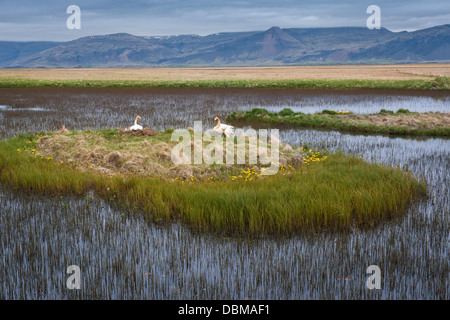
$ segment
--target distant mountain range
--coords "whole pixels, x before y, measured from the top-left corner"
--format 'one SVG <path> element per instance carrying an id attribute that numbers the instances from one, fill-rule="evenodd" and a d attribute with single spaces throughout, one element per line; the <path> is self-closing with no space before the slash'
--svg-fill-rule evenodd
<path id="1" fill-rule="evenodd" d="M 274 26 L 266 31 L 220 33 L 205 36 L 191 35 L 165 36 L 136 36 L 125 33 L 84 37 L 68 42 L 12 42 L 0 41 L 0 67 L 6 68 L 103 67 L 207 66 L 269 66 L 321 64 L 346 64 L 436 62 L 450 62 L 450 25 L 444 25 L 411 32 L 392 32 L 384 28 L 371 30 L 361 27 L 317 28 L 292 28 L 282 29 Z"/>

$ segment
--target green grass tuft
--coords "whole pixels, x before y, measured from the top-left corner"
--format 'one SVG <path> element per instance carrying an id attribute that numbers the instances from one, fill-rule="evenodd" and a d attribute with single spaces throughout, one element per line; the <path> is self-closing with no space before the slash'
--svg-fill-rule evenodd
<path id="1" fill-rule="evenodd" d="M 426 80 L 413 79 L 409 80 L 395 80 L 341 79 L 332 80 L 326 79 L 275 79 L 271 80 L 267 79 L 221 80 L 175 80 L 171 81 L 165 80 L 51 80 L 23 79 L 15 77 L 5 77 L 0 80 L 0 88 L 31 87 L 68 87 L 127 88 L 285 88 L 308 89 L 393 89 L 416 90 L 450 90 L 450 79 L 447 77 L 438 77 L 434 79 Z"/>

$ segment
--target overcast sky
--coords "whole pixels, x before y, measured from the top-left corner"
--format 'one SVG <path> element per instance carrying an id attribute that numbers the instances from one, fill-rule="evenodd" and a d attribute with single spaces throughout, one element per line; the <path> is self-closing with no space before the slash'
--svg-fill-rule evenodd
<path id="1" fill-rule="evenodd" d="M 269 0 L 238 1 L 234 0 L 139 0 L 135 1 L 49 0 L 0 0 L 0 40 L 21 41 L 37 41 L 41 40 L 66 41 L 89 35 L 98 35 L 124 32 L 142 36 L 159 35 L 193 34 L 204 35 L 221 32 L 266 30 L 273 26 L 284 28 L 298 28 L 356 26 L 365 27 L 367 18 L 371 15 L 366 13 L 368 5 L 378 5 L 381 10 L 381 26 L 393 31 L 411 31 L 450 23 L 450 0 L 382 0 Z M 66 22 L 70 15 L 65 12 L 69 5 L 78 5 L 81 10 L 81 30 L 69 30 L 66 26 Z"/>

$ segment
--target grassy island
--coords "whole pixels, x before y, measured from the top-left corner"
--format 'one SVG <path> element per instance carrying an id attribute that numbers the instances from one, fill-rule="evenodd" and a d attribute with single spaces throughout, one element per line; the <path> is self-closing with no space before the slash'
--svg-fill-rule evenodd
<path id="1" fill-rule="evenodd" d="M 174 165 L 168 155 L 175 142 L 171 141 L 171 130 L 143 136 L 124 134 L 116 130 L 68 131 L 22 135 L 0 142 L 0 180 L 2 184 L 18 189 L 55 195 L 84 195 L 92 191 L 96 196 L 147 215 L 155 222 L 180 220 L 196 230 L 232 234 L 250 235 L 267 234 L 289 234 L 304 230 L 317 230 L 332 228 L 346 228 L 352 225 L 374 225 L 387 218 L 401 215 L 413 202 L 426 195 L 426 185 L 407 171 L 400 168 L 365 162 L 358 156 L 312 150 L 303 146 L 294 148 L 286 144 L 280 144 L 280 166 L 276 175 L 262 175 L 263 166 L 242 164 L 238 165 Z"/>
<path id="2" fill-rule="evenodd" d="M 306 114 L 301 112 L 295 112 L 288 108 L 284 109 L 277 113 L 273 113 L 261 108 L 254 108 L 253 110 L 245 112 L 244 111 L 234 112 L 227 116 L 227 121 L 251 121 L 275 124 L 284 124 L 295 125 L 300 127 L 323 128 L 354 132 L 406 135 L 420 135 L 441 136 L 446 137 L 450 136 L 450 113 L 435 113 L 431 112 L 423 113 L 411 112 L 406 109 L 400 109 L 396 112 L 383 109 L 378 114 L 354 114 L 348 111 L 323 110 L 321 113 Z"/>

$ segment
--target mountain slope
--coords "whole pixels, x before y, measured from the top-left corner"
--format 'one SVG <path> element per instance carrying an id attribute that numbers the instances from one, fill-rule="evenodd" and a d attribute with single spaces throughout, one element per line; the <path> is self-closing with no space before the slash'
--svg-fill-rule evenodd
<path id="1" fill-rule="evenodd" d="M 241 65 L 253 66 L 262 65 L 286 65 L 307 62 L 324 62 L 334 55 L 330 60 L 335 61 L 349 60 L 342 57 L 350 50 L 368 47 L 394 39 L 398 35 L 385 29 L 371 31 L 366 28 L 340 28 L 306 29 L 281 29 L 277 27 L 273 27 L 266 31 L 255 33 L 246 37 L 228 41 L 199 52 L 195 52 L 178 57 L 165 59 L 159 64 L 168 65 Z"/>
<path id="2" fill-rule="evenodd" d="M 450 24 L 437 27 L 431 28 L 409 33 L 405 33 L 400 37 L 393 40 L 361 51 L 350 55 L 351 60 L 367 61 L 372 60 L 388 60 L 414 62 L 441 60 L 450 60 Z"/>
<path id="3" fill-rule="evenodd" d="M 30 56 L 61 44 L 60 42 L 23 42 L 25 43 L 18 42 L 4 41 L 0 41 L 0 67 L 6 66 L 15 60 Z"/>
<path id="4" fill-rule="evenodd" d="M 392 32 L 386 29 L 372 30 L 360 27 L 335 28 L 296 28 L 284 29 L 273 27 L 265 31 L 221 33 L 206 36 L 190 35 L 151 37 L 136 36 L 124 33 L 85 37 L 65 43 L 10 43 L 0 42 L 0 48 L 9 47 L 0 53 L 0 66 L 7 67 L 133 67 L 156 66 L 258 66 L 312 64 L 369 63 L 384 61 L 400 63 L 407 62 L 450 61 L 450 24 L 412 32 Z"/>
<path id="5" fill-rule="evenodd" d="M 9 65 L 11 67 L 92 67 L 97 66 L 101 67 L 142 66 L 153 63 L 163 57 L 173 56 L 177 54 L 174 50 L 152 42 L 144 38 L 123 33 L 101 36 L 93 36 L 80 38 L 43 51 L 33 55 L 16 60 Z"/>

